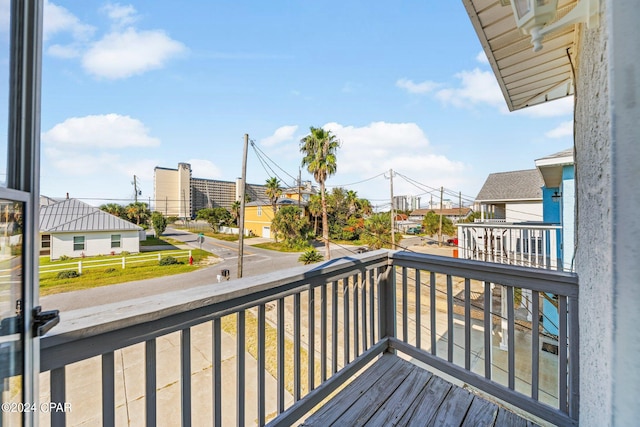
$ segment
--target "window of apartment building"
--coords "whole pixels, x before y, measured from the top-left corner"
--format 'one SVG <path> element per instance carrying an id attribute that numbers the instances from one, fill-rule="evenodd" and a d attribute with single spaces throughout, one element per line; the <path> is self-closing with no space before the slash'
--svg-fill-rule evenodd
<path id="1" fill-rule="evenodd" d="M 41 238 L 41 248 L 44 249 L 49 249 L 51 246 L 51 235 L 49 235 L 43 234 Z"/>
<path id="2" fill-rule="evenodd" d="M 120 248 L 121 246 L 121 235 L 119 234 L 114 234 L 116 235 L 111 235 L 111 248 Z"/>
<path id="3" fill-rule="evenodd" d="M 76 251 L 81 251 L 85 250 L 85 236 L 74 236 L 73 239 L 73 250 Z"/>
<path id="4" fill-rule="evenodd" d="M 262 212 L 262 208 L 263 207 L 259 206 L 257 208 L 257 216 L 261 216 Z"/>

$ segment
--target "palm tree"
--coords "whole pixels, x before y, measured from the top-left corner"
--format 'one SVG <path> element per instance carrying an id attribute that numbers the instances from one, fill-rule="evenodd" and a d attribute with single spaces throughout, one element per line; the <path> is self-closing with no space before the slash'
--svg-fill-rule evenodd
<path id="1" fill-rule="evenodd" d="M 277 202 L 282 193 L 282 189 L 280 187 L 280 181 L 276 177 L 272 177 L 266 180 L 266 190 L 265 192 L 270 201 L 272 207 L 273 213 L 274 220 L 276 215 L 277 209 Z M 275 234 L 275 238 L 276 244 L 278 241 L 278 235 L 277 230 Z"/>
<path id="2" fill-rule="evenodd" d="M 265 192 L 271 203 L 274 215 L 275 216 L 277 209 L 277 202 L 279 198 L 282 194 L 282 190 L 280 187 L 280 182 L 275 176 L 266 180 L 266 190 Z"/>
<path id="3" fill-rule="evenodd" d="M 358 211 L 360 207 L 359 202 L 360 204 L 360 200 L 357 196 L 357 192 L 352 190 L 348 190 L 346 193 L 346 200 L 348 207 L 348 216 L 350 217 L 356 214 Z"/>
<path id="4" fill-rule="evenodd" d="M 318 229 L 318 218 L 322 212 L 321 197 L 315 194 L 310 196 L 309 201 L 307 207 L 308 212 L 313 216 L 314 222 L 314 235 L 317 235 Z"/>
<path id="5" fill-rule="evenodd" d="M 238 199 L 231 204 L 231 206 L 230 211 L 234 222 L 239 226 L 238 221 L 240 213 L 241 203 Z"/>
<path id="6" fill-rule="evenodd" d="M 150 215 L 148 208 L 146 203 L 140 202 L 133 202 L 128 205 L 124 208 L 126 214 L 130 221 L 136 220 L 134 222 L 138 225 L 146 223 Z"/>
<path id="7" fill-rule="evenodd" d="M 124 208 L 122 205 L 115 203 L 108 203 L 100 206 L 99 209 L 112 215 L 122 218 L 124 213 Z"/>
<path id="8" fill-rule="evenodd" d="M 300 150 L 304 156 L 302 160 L 302 166 L 307 166 L 308 172 L 312 174 L 315 180 L 319 184 L 321 196 L 323 237 L 325 244 L 327 260 L 330 260 L 329 229 L 328 224 L 325 188 L 325 183 L 328 177 L 336 173 L 337 169 L 336 156 L 336 152 L 340 145 L 340 141 L 329 131 L 319 128 L 310 127 L 310 134 L 301 139 L 300 144 Z"/>

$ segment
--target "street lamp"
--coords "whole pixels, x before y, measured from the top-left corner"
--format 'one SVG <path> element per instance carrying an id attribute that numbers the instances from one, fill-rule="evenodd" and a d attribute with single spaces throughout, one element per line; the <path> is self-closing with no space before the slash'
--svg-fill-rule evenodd
<path id="1" fill-rule="evenodd" d="M 521 29 L 524 34 L 532 35 L 533 52 L 537 52 L 542 49 L 542 41 L 545 35 L 569 25 L 580 23 L 586 23 L 588 27 L 596 27 L 599 23 L 599 0 L 579 0 L 576 6 L 562 18 L 551 24 L 556 15 L 558 0 L 500 0 L 503 5 L 511 4 L 516 21 L 517 27 Z"/>

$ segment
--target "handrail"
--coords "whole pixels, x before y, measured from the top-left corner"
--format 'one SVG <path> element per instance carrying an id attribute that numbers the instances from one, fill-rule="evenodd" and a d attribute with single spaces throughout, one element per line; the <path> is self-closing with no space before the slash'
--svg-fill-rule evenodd
<path id="1" fill-rule="evenodd" d="M 352 276 L 355 268 L 361 270 L 388 265 L 387 251 L 379 250 L 310 266 L 302 266 L 251 277 L 199 287 L 162 294 L 151 300 L 147 297 L 67 312 L 61 315 L 61 323 L 41 339 L 41 371 L 46 371 L 173 332 L 268 302 L 294 294 L 302 287 L 319 285 Z"/>
<path id="2" fill-rule="evenodd" d="M 147 423 L 153 424 L 156 414 L 155 391 L 156 338 L 179 331 L 182 412 L 183 422 L 190 421 L 191 370 L 191 327 L 207 322 L 212 324 L 214 412 L 214 424 L 221 424 L 220 376 L 222 359 L 220 354 L 221 318 L 236 314 L 236 405 L 236 419 L 240 424 L 245 418 L 245 370 L 246 336 L 251 332 L 245 318 L 255 318 L 257 326 L 258 393 L 257 401 L 259 425 L 265 424 L 265 366 L 267 329 L 277 330 L 277 373 L 271 372 L 277 384 L 277 406 L 269 410 L 283 417 L 278 422 L 286 424 L 319 402 L 374 356 L 388 350 L 403 352 L 496 397 L 556 424 L 575 426 L 578 412 L 578 277 L 572 273 L 399 251 L 379 250 L 312 265 L 157 295 L 153 298 L 136 299 L 63 313 L 61 324 L 40 340 L 41 372 L 51 371 L 51 401 L 64 400 L 66 365 L 102 355 L 103 397 L 103 420 L 113 420 L 116 404 L 113 390 L 114 372 L 114 351 L 140 343 L 146 343 L 146 367 Z M 552 339 L 540 332 L 543 302 L 551 299 L 556 295 L 555 308 L 559 314 L 558 335 L 553 338 L 557 345 L 557 372 L 546 372 L 557 381 L 556 407 L 537 395 L 549 389 L 538 376 L 543 369 L 549 369 L 539 354 L 544 340 Z M 531 355 L 530 394 L 522 389 L 524 379 L 516 375 L 515 350 Z M 531 314 L 530 323 L 516 322 L 516 305 L 526 302 Z M 285 403 L 285 366 L 293 360 L 292 390 L 287 389 L 292 402 Z M 485 363 L 472 366 L 472 344 L 478 351 Z M 516 337 L 530 341 L 530 346 L 516 349 Z M 503 342 L 497 347 L 493 332 L 500 332 Z M 494 360 L 493 353 L 505 351 L 502 362 Z M 63 424 L 65 414 L 52 414 L 56 421 Z M 506 379 L 492 377 L 493 371 L 506 373 Z M 502 302 L 502 313 L 493 306 L 498 297 Z M 472 293 L 481 296 L 482 303 L 472 302 Z M 515 303 L 517 291 L 524 302 Z M 308 378 L 303 373 L 301 367 L 306 367 Z"/>

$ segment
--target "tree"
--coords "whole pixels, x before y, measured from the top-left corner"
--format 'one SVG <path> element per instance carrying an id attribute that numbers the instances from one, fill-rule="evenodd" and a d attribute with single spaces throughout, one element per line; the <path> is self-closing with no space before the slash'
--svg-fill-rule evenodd
<path id="1" fill-rule="evenodd" d="M 273 213 L 273 217 L 275 218 L 277 210 L 277 202 L 282 193 L 282 189 L 280 187 L 280 181 L 276 177 L 272 177 L 266 180 L 266 190 L 265 192 L 270 201 L 272 207 Z M 276 239 L 277 244 L 277 232 L 275 233 Z"/>
<path id="2" fill-rule="evenodd" d="M 438 233 L 440 220 L 440 215 L 433 211 L 429 211 L 425 216 L 422 222 L 422 226 L 425 234 L 432 236 Z M 451 220 L 446 217 L 442 217 L 442 233 L 448 235 L 452 235 L 456 234 L 455 228 Z"/>
<path id="3" fill-rule="evenodd" d="M 370 249 L 379 249 L 385 247 L 391 247 L 391 226 L 390 213 L 377 213 L 369 217 L 364 224 L 364 232 L 361 238 L 364 243 L 368 245 Z"/>
<path id="4" fill-rule="evenodd" d="M 336 152 L 340 145 L 340 141 L 329 131 L 319 128 L 310 127 L 310 134 L 301 139 L 300 144 L 300 150 L 303 155 L 302 166 L 306 166 L 309 173 L 311 173 L 320 187 L 322 214 L 323 239 L 325 244 L 327 260 L 331 259 L 330 254 L 329 231 L 327 212 L 325 188 L 325 183 L 328 177 L 336 173 L 337 169 Z"/>
<path id="5" fill-rule="evenodd" d="M 124 208 L 124 212 L 129 221 L 134 222 L 138 225 L 146 224 L 150 216 L 150 212 L 146 203 L 140 202 L 133 202 L 128 205 Z"/>
<path id="6" fill-rule="evenodd" d="M 238 224 L 239 226 L 238 221 L 240 214 L 241 202 L 237 200 L 232 203 L 231 208 L 231 214 L 233 221 L 237 226 Z"/>
<path id="7" fill-rule="evenodd" d="M 109 204 L 104 204 L 99 207 L 99 209 L 112 215 L 122 218 L 126 218 L 125 211 L 124 207 L 122 205 L 115 203 L 107 203 Z"/>
<path id="8" fill-rule="evenodd" d="M 157 238 L 166 230 L 167 224 L 167 219 L 159 212 L 153 212 L 151 215 L 151 222 Z"/>
<path id="9" fill-rule="evenodd" d="M 209 223 L 213 230 L 217 232 L 219 227 L 223 225 L 229 225 L 232 221 L 232 215 L 227 209 L 220 207 L 215 208 L 205 208 L 198 211 L 196 215 L 196 219 L 204 220 Z"/>
<path id="10" fill-rule="evenodd" d="M 318 229 L 318 217 L 322 214 L 322 210 L 321 197 L 318 195 L 311 195 L 308 203 L 307 208 L 314 220 L 314 235 L 317 235 Z"/>
<path id="11" fill-rule="evenodd" d="M 307 217 L 301 217 L 301 211 L 297 206 L 289 205 L 280 208 L 272 221 L 272 228 L 282 236 L 285 246 L 293 248 L 297 246 L 302 246 L 307 245 L 307 240 L 310 230 L 310 225 Z"/>

